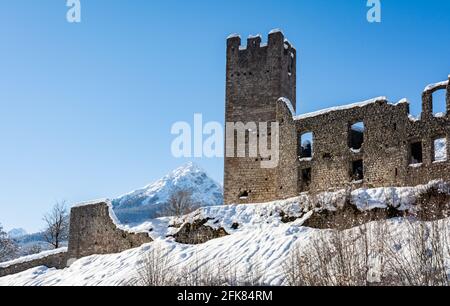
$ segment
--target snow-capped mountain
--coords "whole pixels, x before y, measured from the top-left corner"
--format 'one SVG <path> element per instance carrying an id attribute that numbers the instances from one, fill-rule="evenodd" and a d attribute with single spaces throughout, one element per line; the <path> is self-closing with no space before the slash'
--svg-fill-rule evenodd
<path id="1" fill-rule="evenodd" d="M 117 216 L 122 223 L 138 223 L 155 217 L 160 210 L 165 205 L 172 194 L 178 190 L 188 190 L 192 191 L 192 198 L 194 202 L 201 206 L 208 206 L 221 205 L 223 202 L 223 196 L 222 187 L 208 176 L 201 168 L 191 162 L 170 173 L 161 179 L 141 189 L 136 190 L 113 200 L 113 207 Z"/>
<path id="2" fill-rule="evenodd" d="M 8 233 L 9 238 L 14 239 L 22 237 L 27 235 L 27 231 L 22 228 L 17 228 L 10 230 Z"/>

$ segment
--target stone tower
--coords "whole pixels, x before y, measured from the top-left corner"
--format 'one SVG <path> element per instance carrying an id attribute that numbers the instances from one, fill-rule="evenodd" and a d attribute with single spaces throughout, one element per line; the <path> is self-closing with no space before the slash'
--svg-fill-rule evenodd
<path id="1" fill-rule="evenodd" d="M 261 36 L 253 36 L 248 38 L 246 47 L 241 45 L 241 38 L 234 34 L 227 39 L 226 90 L 226 110 L 225 121 L 234 123 L 263 122 L 278 122 L 284 111 L 279 109 L 279 99 L 283 97 L 291 101 L 293 110 L 286 114 L 286 121 L 292 120 L 292 111 L 295 112 L 296 98 L 296 50 L 285 38 L 281 31 L 274 30 L 269 33 L 267 44 L 262 44 Z M 297 180 L 296 173 L 289 173 L 291 182 L 289 187 L 283 186 L 282 182 L 284 174 L 280 172 L 281 165 L 272 169 L 261 169 L 261 158 L 251 158 L 225 157 L 224 178 L 224 200 L 226 204 L 237 203 L 254 203 L 260 201 L 273 200 L 295 195 Z M 295 139 L 289 139 L 290 159 L 295 159 L 297 154 Z M 289 134 L 295 138 L 295 127 L 293 123 Z M 284 150 L 283 139 L 280 139 L 280 151 Z M 293 164 L 289 169 L 296 169 Z M 280 125 L 280 134 L 283 129 Z"/>

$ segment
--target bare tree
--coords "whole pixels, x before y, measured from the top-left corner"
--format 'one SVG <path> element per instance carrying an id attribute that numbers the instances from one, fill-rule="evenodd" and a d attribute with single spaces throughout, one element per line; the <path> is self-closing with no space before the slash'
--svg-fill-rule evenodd
<path id="1" fill-rule="evenodd" d="M 179 217 L 190 213 L 197 209 L 200 206 L 192 199 L 192 190 L 186 189 L 188 190 L 178 189 L 170 196 L 168 201 L 166 205 L 165 205 L 160 213 L 160 216 L 174 216 Z"/>
<path id="2" fill-rule="evenodd" d="M 37 254 L 41 253 L 43 251 L 41 246 L 39 244 L 35 244 L 33 245 L 27 249 L 25 251 L 23 255 L 26 256 Z"/>
<path id="3" fill-rule="evenodd" d="M 149 250 L 144 252 L 136 266 L 137 272 L 137 276 L 125 285 L 140 286 L 261 286 L 264 275 L 258 262 L 249 261 L 252 267 L 245 277 L 239 277 L 237 265 L 230 261 L 206 261 L 195 255 L 192 261 L 174 267 L 169 259 L 170 249 L 164 249 L 158 242 L 154 242 Z"/>
<path id="4" fill-rule="evenodd" d="M 46 215 L 45 215 L 43 219 L 46 224 L 46 228 L 44 231 L 44 237 L 45 241 L 52 245 L 56 249 L 60 247 L 62 242 L 68 240 L 69 228 L 69 215 L 67 206 L 65 201 L 57 202 L 52 209 L 52 211 Z"/>
<path id="5" fill-rule="evenodd" d="M 158 244 L 154 243 L 152 246 L 152 249 L 143 254 L 141 258 L 136 267 L 137 271 L 137 276 L 133 281 L 132 279 L 131 285 L 148 287 L 161 286 L 170 286 L 175 284 L 175 275 L 169 265 L 168 251 L 166 251 Z"/>
<path id="6" fill-rule="evenodd" d="M 450 276 L 447 272 L 449 268 L 446 258 L 450 254 L 449 237 L 449 228 L 446 221 L 435 221 L 429 223 L 411 220 L 405 220 L 408 229 L 406 237 L 391 237 L 389 240 L 392 247 L 388 248 L 386 251 L 388 273 L 385 281 L 392 285 L 415 286 L 450 286 Z"/>
<path id="7" fill-rule="evenodd" d="M 384 223 L 371 226 L 368 224 L 349 230 L 344 231 L 336 230 L 323 231 L 319 233 L 311 240 L 310 244 L 305 246 L 301 249 L 297 247 L 293 249 L 283 267 L 286 278 L 287 285 L 292 286 L 369 286 L 379 282 L 385 264 L 382 255 L 385 247 L 383 238 L 386 233 Z"/>
<path id="8" fill-rule="evenodd" d="M 11 239 L 9 237 L 5 231 L 4 231 L 2 226 L 0 223 L 0 262 L 1 262 L 13 259 L 17 254 L 18 249 L 16 243 Z"/>

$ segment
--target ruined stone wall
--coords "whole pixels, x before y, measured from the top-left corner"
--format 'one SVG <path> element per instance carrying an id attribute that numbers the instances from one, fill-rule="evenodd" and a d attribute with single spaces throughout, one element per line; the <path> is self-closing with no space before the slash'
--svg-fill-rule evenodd
<path id="1" fill-rule="evenodd" d="M 295 114 L 296 66 L 296 51 L 280 32 L 275 31 L 269 34 L 268 44 L 263 46 L 260 37 L 248 38 L 247 47 L 242 47 L 240 38 L 234 35 L 227 40 L 226 122 L 278 122 L 280 126 L 280 158 L 278 167 L 274 169 L 261 169 L 261 158 L 225 158 L 224 198 L 226 204 L 235 203 L 259 203 L 293 196 L 305 191 L 317 192 L 345 188 L 396 186 L 412 186 L 426 183 L 435 179 L 450 181 L 450 160 L 436 162 L 434 158 L 434 139 L 447 138 L 447 154 L 450 154 L 450 127 L 449 123 L 450 99 L 450 76 L 448 81 L 428 86 L 423 93 L 423 111 L 420 120 L 412 119 L 409 113 L 409 103 L 405 100 L 393 105 L 383 97 L 357 104 L 294 117 L 294 122 L 287 107 L 275 102 L 283 97 L 290 101 Z M 433 115 L 433 94 L 439 90 L 447 90 L 446 97 L 447 114 Z M 313 132 L 313 157 L 301 158 L 301 134 Z M 421 142 L 423 159 L 422 163 L 411 165 L 412 150 L 410 145 L 415 142 Z M 364 122 L 364 133 L 355 137 L 351 135 L 350 128 L 356 122 Z M 358 139 L 363 134 L 362 148 L 351 149 L 351 139 Z M 226 139 L 226 146 L 235 140 Z"/>
<path id="2" fill-rule="evenodd" d="M 277 199 L 284 199 L 297 196 L 298 194 L 298 173 L 297 166 L 298 158 L 297 141 L 296 124 L 293 118 L 293 114 L 289 108 L 288 101 L 280 99 L 277 105 L 277 121 L 279 124 L 279 161 L 276 170 L 277 187 L 278 189 Z"/>
<path id="3" fill-rule="evenodd" d="M 129 249 L 136 248 L 143 244 L 151 242 L 152 240 L 147 233 L 134 233 L 121 228 L 108 201 L 88 203 L 71 208 L 70 221 L 69 242 L 68 249 L 63 251 L 45 255 L 45 252 L 41 254 L 31 256 L 29 260 L 26 258 L 19 259 L 16 264 L 13 260 L 10 265 L 0 266 L 0 277 L 21 272 L 33 268 L 40 266 L 45 266 L 49 268 L 53 268 L 62 269 L 69 265 L 75 260 L 84 257 L 97 254 L 106 254 L 119 253 Z"/>
<path id="4" fill-rule="evenodd" d="M 71 211 L 68 255 L 69 263 L 75 259 L 96 254 L 104 254 L 119 253 L 129 249 L 138 247 L 145 243 L 151 242 L 152 240 L 147 233 L 132 233 L 119 228 L 111 215 L 113 213 L 108 202 L 101 202 L 74 207 Z"/>
<path id="5" fill-rule="evenodd" d="M 67 255 L 67 251 L 63 251 L 58 253 L 49 255 L 34 259 L 26 260 L 26 258 L 23 260 L 19 260 L 14 263 L 14 261 L 9 265 L 4 266 L 0 266 L 0 277 L 19 273 L 35 267 L 44 266 L 50 268 L 62 269 L 66 267 Z"/>
<path id="6" fill-rule="evenodd" d="M 405 168 L 407 160 L 406 148 L 408 144 L 400 141 L 405 138 L 406 129 L 408 125 L 408 103 L 402 103 L 395 105 L 388 104 L 384 98 L 379 98 L 370 103 L 346 109 L 326 112 L 316 116 L 304 117 L 300 116 L 296 122 L 299 142 L 302 134 L 309 132 L 313 132 L 313 158 L 305 160 L 299 159 L 299 169 L 311 169 L 311 191 L 321 191 L 331 189 L 337 189 L 349 186 L 362 187 L 361 181 L 353 177 L 353 162 L 362 160 L 364 175 L 363 184 L 370 186 L 388 185 L 393 186 L 401 184 L 402 180 L 402 174 L 400 170 Z M 364 122 L 364 141 L 359 151 L 351 148 L 349 139 L 350 135 L 350 126 L 358 122 Z"/>
<path id="7" fill-rule="evenodd" d="M 304 132 L 312 132 L 314 136 L 313 149 L 314 153 L 312 159 L 299 159 L 298 166 L 300 171 L 304 169 L 311 169 L 311 181 L 310 190 L 314 192 L 349 187 L 413 186 L 426 183 L 432 180 L 439 179 L 450 181 L 450 160 L 435 162 L 434 157 L 434 140 L 440 138 L 447 138 L 447 156 L 450 151 L 449 143 L 450 125 L 448 114 L 436 116 L 432 114 L 432 100 L 428 92 L 424 96 L 424 111 L 419 121 L 409 116 L 409 105 L 407 101 L 403 101 L 395 105 L 389 104 L 384 97 L 370 103 L 363 103 L 358 106 L 326 111 L 317 114 L 298 116 L 296 121 L 298 140 Z M 350 126 L 357 122 L 363 122 L 365 127 L 364 134 L 364 142 L 360 150 L 352 150 L 349 145 Z M 415 142 L 422 142 L 423 163 L 411 164 L 411 144 Z M 356 182 L 352 174 L 353 161 L 362 160 L 364 174 L 362 180 Z M 300 177 L 299 184 L 299 190 L 303 192 L 302 183 Z"/>
<path id="8" fill-rule="evenodd" d="M 241 46 L 241 39 L 237 35 L 227 39 L 226 97 L 226 122 L 241 122 L 245 124 L 249 122 L 259 123 L 264 122 L 270 123 L 276 121 L 277 100 L 281 97 L 285 97 L 291 101 L 295 110 L 296 76 L 296 51 L 284 38 L 282 32 L 274 31 L 269 34 L 268 41 L 265 45 L 261 44 L 261 37 L 252 37 L 248 39 L 246 47 Z M 246 203 L 262 201 L 269 199 L 276 199 L 280 193 L 277 178 L 277 169 L 261 169 L 261 155 L 257 157 L 240 158 L 226 157 L 224 175 L 224 202 L 228 204 L 233 203 Z M 226 140 L 226 147 L 230 144 Z"/>

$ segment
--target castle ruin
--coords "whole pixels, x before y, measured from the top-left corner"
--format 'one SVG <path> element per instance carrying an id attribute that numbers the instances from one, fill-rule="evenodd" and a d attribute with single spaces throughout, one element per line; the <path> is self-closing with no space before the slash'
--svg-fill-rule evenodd
<path id="1" fill-rule="evenodd" d="M 280 31 L 271 31 L 267 44 L 262 44 L 260 36 L 249 37 L 246 47 L 241 46 L 241 38 L 235 34 L 227 39 L 226 94 L 226 122 L 277 122 L 279 126 L 279 167 L 266 169 L 260 167 L 261 158 L 226 157 L 224 173 L 224 204 L 241 204 L 266 202 L 294 197 L 308 191 L 312 193 L 347 188 L 398 186 L 416 186 L 440 179 L 450 182 L 450 164 L 448 159 L 450 127 L 450 79 L 445 81 L 427 86 L 422 95 L 422 115 L 416 119 L 409 114 L 409 104 L 405 99 L 396 104 L 390 104 L 384 97 L 296 116 L 296 51 Z M 71 208 L 70 231 L 68 247 L 0 264 L 0 277 L 21 272 L 37 266 L 62 269 L 79 259 L 90 255 L 118 253 L 153 241 L 148 232 L 133 232 L 119 224 L 108 199 L 79 204 Z M 215 231 L 206 227 L 206 234 L 199 236 L 204 223 L 200 222 L 180 229 L 175 236 L 180 242 L 197 243 L 228 234 L 222 229 Z M 446 112 L 436 114 L 433 110 L 433 94 L 439 90 L 446 90 Z M 290 216 L 280 215 L 281 220 L 290 221 Z"/>
<path id="2" fill-rule="evenodd" d="M 268 35 L 268 44 L 262 44 L 260 36 L 248 37 L 247 46 L 241 46 L 241 38 L 236 34 L 227 38 L 226 101 L 225 122 L 279 122 L 279 165 L 273 169 L 264 169 L 260 167 L 261 158 L 226 157 L 224 173 L 224 204 L 258 203 L 293 197 L 307 191 L 312 193 L 347 188 L 398 186 L 413 186 L 426 183 L 435 179 L 450 181 L 450 164 L 448 159 L 450 127 L 450 80 L 427 86 L 422 95 L 422 112 L 420 118 L 413 118 L 409 112 L 409 103 L 405 99 L 393 105 L 384 97 L 307 114 L 296 116 L 296 50 L 285 38 L 281 31 L 274 30 Z M 446 90 L 446 112 L 435 114 L 433 110 L 433 94 L 439 90 Z"/>

